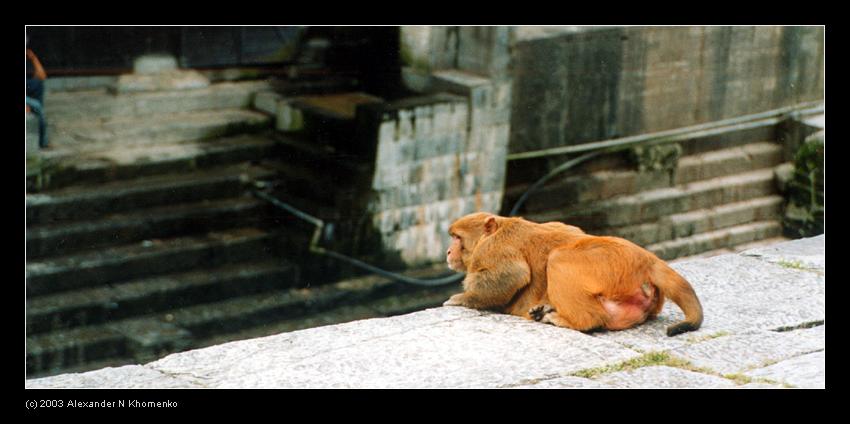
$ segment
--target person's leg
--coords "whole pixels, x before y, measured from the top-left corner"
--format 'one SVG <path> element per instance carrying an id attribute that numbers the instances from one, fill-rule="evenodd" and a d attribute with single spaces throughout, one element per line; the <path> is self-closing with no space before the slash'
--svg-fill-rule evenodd
<path id="1" fill-rule="evenodd" d="M 42 104 L 36 100 L 26 96 L 26 103 L 30 108 L 36 115 L 38 119 L 39 127 L 39 146 L 43 148 L 48 146 L 47 131 L 47 125 L 46 120 L 43 109 Z"/>
<path id="2" fill-rule="evenodd" d="M 44 81 L 37 79 L 27 79 L 26 88 L 26 96 L 36 100 L 41 104 L 45 103 L 44 102 Z"/>

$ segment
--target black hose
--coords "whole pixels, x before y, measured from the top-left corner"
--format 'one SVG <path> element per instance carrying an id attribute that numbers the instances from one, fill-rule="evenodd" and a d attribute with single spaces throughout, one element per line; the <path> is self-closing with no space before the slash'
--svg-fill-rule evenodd
<path id="1" fill-rule="evenodd" d="M 456 274 L 434 279 L 422 279 L 410 277 L 384 270 L 346 255 L 330 250 L 324 248 L 318 245 L 326 225 L 321 219 L 314 217 L 299 210 L 262 191 L 256 190 L 252 193 L 257 196 L 271 203 L 271 204 L 292 214 L 298 218 L 314 225 L 315 227 L 314 233 L 310 243 L 309 250 L 314 253 L 335 258 L 360 268 L 379 275 L 409 284 L 421 286 L 439 286 L 459 282 L 464 278 L 464 274 Z"/>
<path id="2" fill-rule="evenodd" d="M 605 153 L 604 151 L 595 151 L 578 157 L 568 161 L 560 165 L 548 173 L 528 188 L 515 204 L 509 213 L 509 216 L 516 216 L 520 208 L 531 194 L 535 192 L 547 182 L 559 174 L 585 161 Z"/>

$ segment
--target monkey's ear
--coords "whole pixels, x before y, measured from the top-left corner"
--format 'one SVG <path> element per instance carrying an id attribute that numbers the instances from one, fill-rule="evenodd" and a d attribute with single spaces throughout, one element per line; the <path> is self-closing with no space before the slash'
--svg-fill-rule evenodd
<path id="1" fill-rule="evenodd" d="M 494 216 L 489 216 L 485 221 L 484 226 L 484 230 L 486 235 L 490 235 L 494 233 L 498 228 L 498 225 Z"/>

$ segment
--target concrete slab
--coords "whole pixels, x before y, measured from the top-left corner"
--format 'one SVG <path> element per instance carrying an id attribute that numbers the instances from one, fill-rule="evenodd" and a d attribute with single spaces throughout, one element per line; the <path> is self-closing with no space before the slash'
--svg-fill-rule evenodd
<path id="1" fill-rule="evenodd" d="M 825 277 L 815 273 L 784 267 L 750 257 L 738 255 L 723 255 L 695 261 L 678 263 L 671 266 L 691 282 L 702 303 L 705 315 L 703 326 L 699 331 L 684 336 L 708 336 L 719 332 L 738 333 L 756 330 L 771 330 L 825 320 Z M 672 307 L 672 317 L 684 318 L 676 306 L 668 303 L 660 316 L 666 316 L 666 312 Z"/>
<path id="2" fill-rule="evenodd" d="M 675 349 L 670 352 L 674 355 L 687 360 L 696 366 L 706 368 L 722 374 L 733 374 L 742 373 L 812 352 L 822 351 L 825 347 L 824 326 L 820 326 L 815 328 L 783 332 L 762 331 L 721 337 Z M 823 373 L 819 379 L 823 380 Z"/>
<path id="3" fill-rule="evenodd" d="M 742 255 L 756 258 L 783 266 L 787 268 L 807 269 L 816 271 L 821 273 L 825 272 L 825 261 L 824 250 L 825 236 L 824 234 L 810 238 L 788 241 L 788 242 L 742 251 Z"/>
<path id="4" fill-rule="evenodd" d="M 795 387 L 802 388 L 825 388 L 825 351 L 821 351 L 800 356 L 783 361 L 770 366 L 746 372 L 745 375 L 756 378 L 763 378 L 789 384 Z"/>
<path id="5" fill-rule="evenodd" d="M 576 377 L 560 377 L 550 379 L 525 381 L 518 385 L 509 388 L 520 389 L 556 389 L 579 388 L 613 388 L 614 386 L 608 385 L 592 379 Z"/>
<path id="6" fill-rule="evenodd" d="M 652 366 L 629 371 L 618 372 L 601 376 L 597 379 L 600 383 L 614 387 L 625 388 L 726 388 L 736 387 L 735 383 L 731 380 L 719 377 L 666 366 Z"/>
<path id="7" fill-rule="evenodd" d="M 238 342 L 169 356 L 148 366 L 167 373 L 191 374 L 197 377 L 195 381 L 209 387 L 272 387 L 331 388 L 502 387 L 528 379 L 558 377 L 581 369 L 619 362 L 637 356 L 636 352 L 616 344 L 592 338 L 577 332 L 537 324 L 517 317 L 495 314 L 483 314 L 463 308 L 436 308 L 399 317 L 368 320 L 268 337 L 248 343 Z"/>
<path id="8" fill-rule="evenodd" d="M 64 374 L 52 377 L 28 380 L 26 382 L 26 388 L 37 389 L 62 388 L 148 388 L 152 387 L 161 388 L 194 388 L 201 387 L 177 375 L 171 375 L 146 367 L 138 365 L 131 365 L 116 368 L 110 367 L 84 373 L 78 373 Z"/>

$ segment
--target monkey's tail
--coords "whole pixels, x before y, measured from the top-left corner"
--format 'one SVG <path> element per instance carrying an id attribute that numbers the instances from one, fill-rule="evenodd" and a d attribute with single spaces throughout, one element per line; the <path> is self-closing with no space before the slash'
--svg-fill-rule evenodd
<path id="1" fill-rule="evenodd" d="M 689 282 L 674 270 L 668 266 L 665 262 L 658 260 L 653 267 L 651 280 L 660 290 L 663 294 L 677 305 L 682 310 L 685 315 L 685 319 L 681 322 L 672 325 L 667 328 L 667 336 L 673 336 L 685 332 L 697 330 L 701 326 L 703 319 L 703 312 L 701 304 L 693 288 Z"/>

